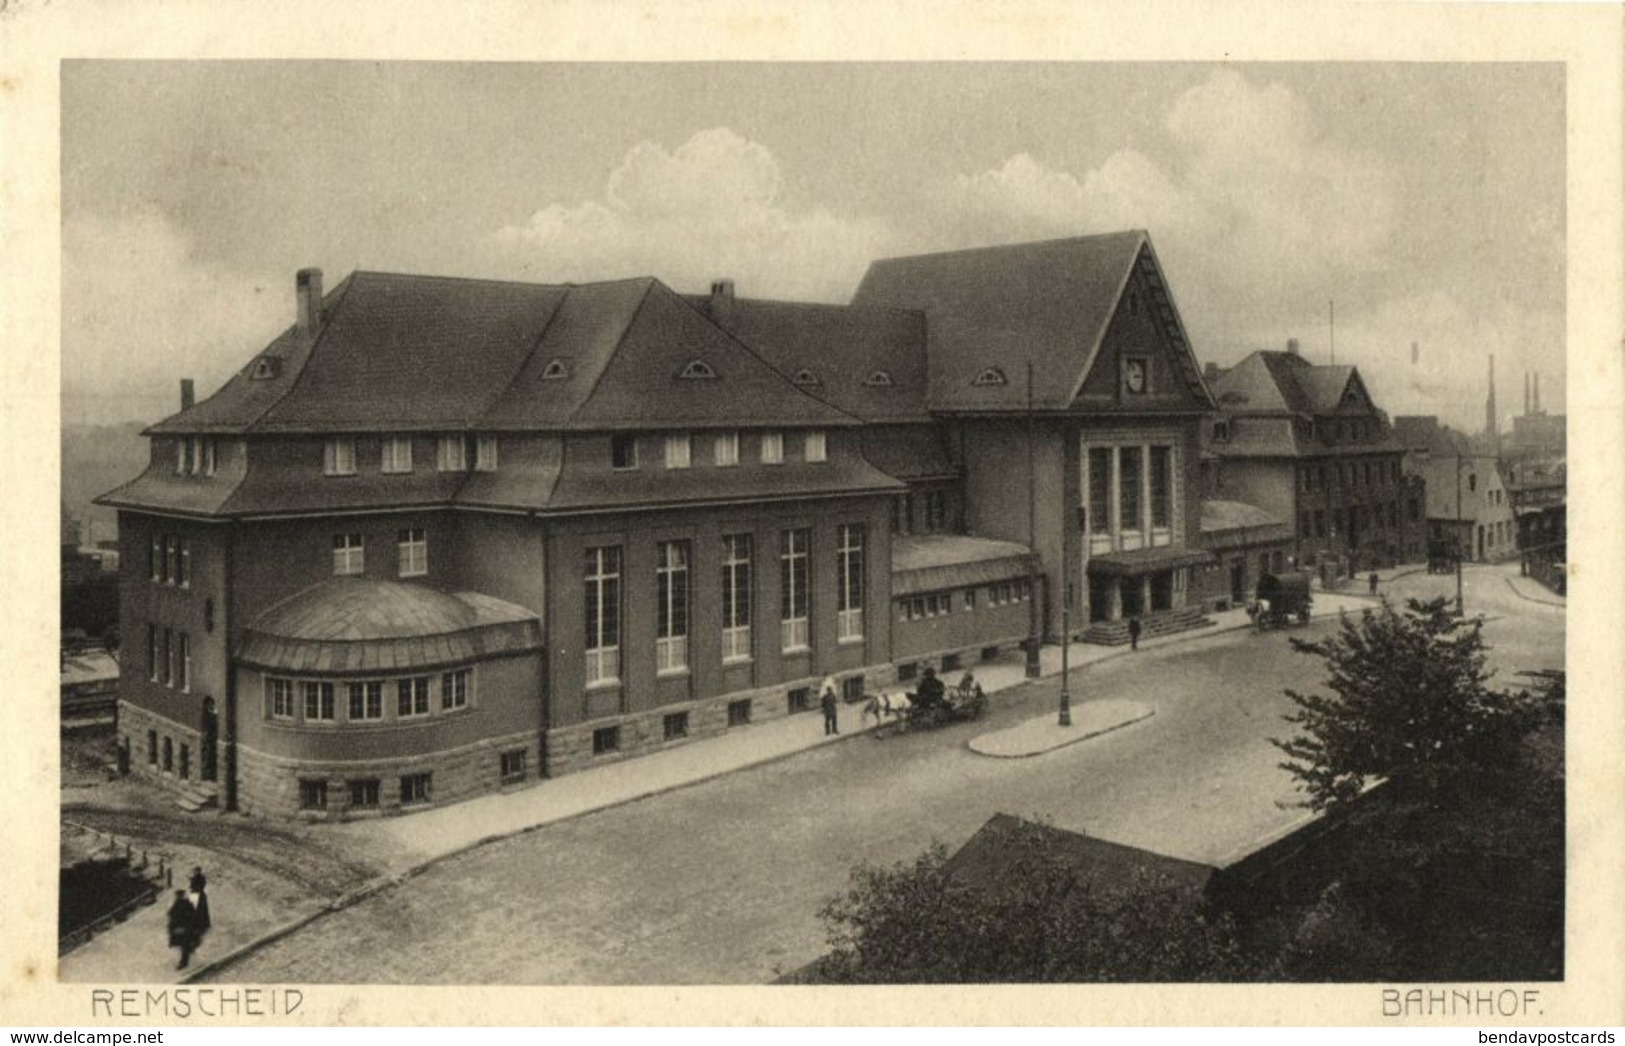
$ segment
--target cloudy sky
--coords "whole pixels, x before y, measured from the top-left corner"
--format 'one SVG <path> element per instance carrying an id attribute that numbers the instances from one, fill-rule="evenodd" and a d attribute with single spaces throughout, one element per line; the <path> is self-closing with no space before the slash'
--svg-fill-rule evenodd
<path id="1" fill-rule="evenodd" d="M 1150 230 L 1200 359 L 1227 364 L 1296 335 L 1311 359 L 1329 358 L 1328 301 L 1335 300 L 1337 361 L 1355 363 L 1390 413 L 1436 413 L 1465 426 L 1481 427 L 1488 355 L 1494 352 L 1503 419 L 1521 409 L 1524 372 L 1540 371 L 1544 407 L 1564 409 L 1564 84 L 1561 66 L 1494 64 L 490 64 L 245 62 L 65 62 L 62 82 L 64 421 L 155 420 L 174 409 L 176 378 L 190 376 L 208 393 L 292 319 L 294 270 L 320 265 L 330 287 L 354 268 L 556 281 L 654 274 L 681 291 L 730 276 L 743 295 L 844 302 L 874 257 L 1140 227 Z"/>

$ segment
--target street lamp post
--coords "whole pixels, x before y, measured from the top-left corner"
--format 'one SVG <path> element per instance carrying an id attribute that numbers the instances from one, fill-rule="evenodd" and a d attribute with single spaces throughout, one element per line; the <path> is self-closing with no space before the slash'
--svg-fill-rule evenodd
<path id="1" fill-rule="evenodd" d="M 1061 683 L 1058 724 L 1062 727 L 1072 726 L 1069 685 L 1070 607 L 1072 600 L 1072 583 L 1069 579 L 1064 582 L 1062 612 L 1061 657 Z"/>

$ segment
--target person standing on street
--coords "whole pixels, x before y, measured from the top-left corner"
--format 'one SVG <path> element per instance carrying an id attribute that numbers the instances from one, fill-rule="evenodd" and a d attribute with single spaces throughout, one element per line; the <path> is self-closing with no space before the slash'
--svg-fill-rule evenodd
<path id="1" fill-rule="evenodd" d="M 1369 594 L 1376 595 L 1378 590 L 1379 578 L 1377 572 L 1371 572 L 1368 579 Z"/>
<path id="2" fill-rule="evenodd" d="M 1129 620 L 1128 627 L 1131 646 L 1131 651 L 1137 651 L 1138 643 L 1141 633 L 1141 623 L 1138 616 L 1131 616 Z"/>
<path id="3" fill-rule="evenodd" d="M 826 677 L 821 688 L 820 704 L 823 715 L 824 727 L 824 732 L 826 736 L 839 734 L 838 721 L 838 701 L 835 682 L 833 677 Z"/>
<path id="4" fill-rule="evenodd" d="M 197 939 L 200 944 L 201 939 L 212 926 L 208 896 L 206 892 L 207 879 L 200 866 L 194 866 L 189 878 L 188 889 L 188 899 L 194 907 L 195 914 L 194 919 Z"/>
<path id="5" fill-rule="evenodd" d="M 168 946 L 180 948 L 180 958 L 176 969 L 186 969 L 197 943 L 196 911 L 184 890 L 177 890 L 172 904 L 167 913 Z"/>

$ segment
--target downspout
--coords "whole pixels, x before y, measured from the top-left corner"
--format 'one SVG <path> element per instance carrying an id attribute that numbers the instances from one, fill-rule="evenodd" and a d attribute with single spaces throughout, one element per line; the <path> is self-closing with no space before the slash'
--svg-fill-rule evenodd
<path id="1" fill-rule="evenodd" d="M 224 586 L 225 598 L 219 614 L 226 652 L 226 686 L 223 735 L 225 748 L 222 772 L 225 793 L 223 810 L 234 812 L 238 809 L 237 694 L 237 667 L 234 655 L 231 618 L 231 608 L 234 590 L 234 563 L 238 521 L 232 520 L 227 531 Z"/>

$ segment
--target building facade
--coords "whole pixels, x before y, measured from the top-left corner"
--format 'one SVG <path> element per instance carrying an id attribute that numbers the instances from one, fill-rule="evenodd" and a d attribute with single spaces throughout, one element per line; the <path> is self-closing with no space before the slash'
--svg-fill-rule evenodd
<path id="1" fill-rule="evenodd" d="M 1227 370 L 1210 368 L 1209 383 L 1219 408 L 1212 418 L 1209 449 L 1221 467 L 1224 496 L 1252 505 L 1293 527 L 1293 560 L 1302 567 L 1318 569 L 1326 579 L 1398 563 L 1422 544 L 1419 490 L 1404 477 L 1404 445 L 1394 438 L 1387 416 L 1376 407 L 1355 367 L 1311 364 L 1298 353 L 1294 341 L 1285 352 L 1258 351 Z"/>

